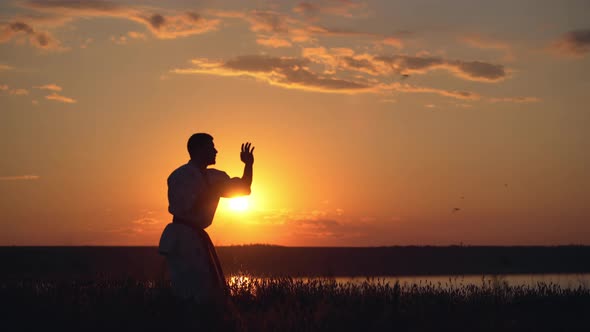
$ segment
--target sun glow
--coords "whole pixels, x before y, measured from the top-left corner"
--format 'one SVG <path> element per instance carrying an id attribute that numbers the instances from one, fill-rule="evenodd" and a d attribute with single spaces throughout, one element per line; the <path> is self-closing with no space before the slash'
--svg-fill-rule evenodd
<path id="1" fill-rule="evenodd" d="M 228 203 L 229 207 L 230 210 L 238 212 L 246 211 L 248 209 L 249 205 L 249 201 L 247 197 L 237 197 L 235 198 L 231 198 Z"/>

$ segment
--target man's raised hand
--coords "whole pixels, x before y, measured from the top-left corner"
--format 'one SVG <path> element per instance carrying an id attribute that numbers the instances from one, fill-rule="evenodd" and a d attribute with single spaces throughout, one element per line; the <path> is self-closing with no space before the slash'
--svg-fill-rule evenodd
<path id="1" fill-rule="evenodd" d="M 247 165 L 252 165 L 254 162 L 254 157 L 253 155 L 254 147 L 251 146 L 251 143 L 247 142 L 241 145 L 241 150 L 240 157 L 242 162 L 243 162 Z"/>

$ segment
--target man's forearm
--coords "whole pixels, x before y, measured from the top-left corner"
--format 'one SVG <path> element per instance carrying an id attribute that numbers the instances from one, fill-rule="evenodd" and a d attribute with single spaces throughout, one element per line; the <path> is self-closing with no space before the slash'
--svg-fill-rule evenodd
<path id="1" fill-rule="evenodd" d="M 252 182 L 253 176 L 253 165 L 251 164 L 245 164 L 242 179 L 247 186 L 250 187 Z"/>

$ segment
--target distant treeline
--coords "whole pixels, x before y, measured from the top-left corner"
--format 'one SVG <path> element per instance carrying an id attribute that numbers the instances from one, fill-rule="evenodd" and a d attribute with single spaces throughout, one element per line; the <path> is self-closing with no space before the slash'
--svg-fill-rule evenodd
<path id="1" fill-rule="evenodd" d="M 432 246 L 358 247 L 287 247 L 263 245 L 219 247 L 218 253 L 226 275 L 244 273 L 259 276 L 290 276 L 294 277 L 331 276 L 391 276 L 414 275 L 460 275 L 552 273 L 590 273 L 590 246 L 523 247 L 461 246 L 436 247 Z M 0 259 L 2 263 L 0 279 L 76 279 L 117 278 L 156 279 L 167 277 L 163 257 L 158 254 L 156 247 L 0 247 Z"/>

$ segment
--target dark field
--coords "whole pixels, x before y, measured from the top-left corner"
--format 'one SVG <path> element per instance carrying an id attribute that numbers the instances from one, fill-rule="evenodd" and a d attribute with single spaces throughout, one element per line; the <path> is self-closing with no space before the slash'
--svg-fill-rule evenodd
<path id="1" fill-rule="evenodd" d="M 555 285 L 509 286 L 500 279 L 476 286 L 423 284 L 415 285 L 385 284 L 376 280 L 362 284 L 338 284 L 328 277 L 312 279 L 306 282 L 286 277 L 257 280 L 244 279 L 231 285 L 233 311 L 225 314 L 222 326 L 211 327 L 213 315 L 209 309 L 180 303 L 171 296 L 170 286 L 163 271 L 163 262 L 153 247 L 79 247 L 74 248 L 6 247 L 0 249 L 3 267 L 0 279 L 1 326 L 3 331 L 39 330 L 74 331 L 201 331 L 205 330 L 278 331 L 590 331 L 590 289 L 562 289 Z M 589 273 L 590 251 L 587 247 L 402 247 L 380 248 L 289 248 L 265 246 L 221 247 L 219 253 L 227 275 L 328 276 L 522 273 Z"/>
<path id="2" fill-rule="evenodd" d="M 368 283 L 361 285 L 339 285 L 332 280 L 320 279 L 304 282 L 284 278 L 232 286 L 233 313 L 225 315 L 224 324 L 225 330 L 253 331 L 587 331 L 590 326 L 590 293 L 589 289 L 563 290 L 554 286 L 541 284 L 534 287 L 512 287 L 493 283 L 470 287 L 442 288 L 435 285 L 408 286 Z M 153 282 L 95 280 L 91 282 L 2 282 L 0 288 L 3 331 L 24 330 L 89 331 L 191 331 L 223 330 L 219 326 L 211 327 L 211 313 L 205 308 L 184 305 L 173 300 L 168 282 L 158 281 Z"/>

